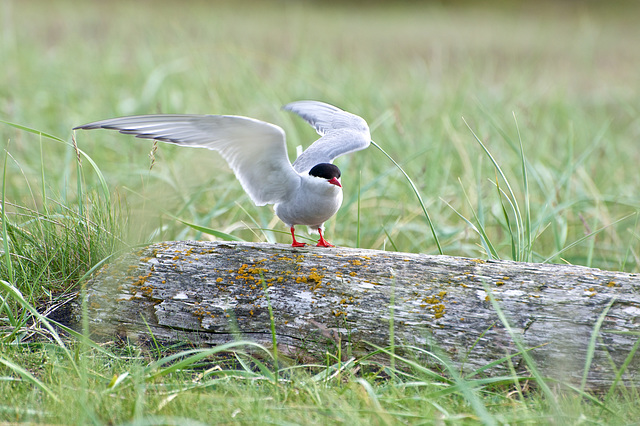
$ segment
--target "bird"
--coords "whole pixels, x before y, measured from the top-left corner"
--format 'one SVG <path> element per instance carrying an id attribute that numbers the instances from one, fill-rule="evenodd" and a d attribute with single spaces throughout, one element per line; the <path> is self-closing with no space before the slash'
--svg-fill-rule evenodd
<path id="1" fill-rule="evenodd" d="M 298 242 L 295 237 L 295 225 L 305 225 L 319 232 L 318 247 L 335 247 L 323 237 L 324 223 L 338 212 L 343 198 L 340 169 L 332 163 L 339 156 L 368 148 L 371 142 L 370 128 L 363 118 L 327 103 L 311 100 L 302 100 L 286 104 L 282 109 L 298 115 L 313 127 L 320 137 L 298 156 L 292 165 L 287 154 L 285 131 L 277 125 L 249 117 L 233 115 L 162 114 L 129 116 L 102 120 L 78 126 L 72 130 L 111 129 L 140 138 L 162 141 L 182 146 L 205 148 L 216 151 L 225 159 L 251 200 L 258 206 L 273 204 L 276 216 L 289 228 L 293 240 L 292 247 L 304 247 L 306 243 Z"/>

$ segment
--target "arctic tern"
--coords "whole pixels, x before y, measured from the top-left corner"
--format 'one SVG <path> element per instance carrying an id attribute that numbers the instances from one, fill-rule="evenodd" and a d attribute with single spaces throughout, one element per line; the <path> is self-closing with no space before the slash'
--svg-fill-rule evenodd
<path id="1" fill-rule="evenodd" d="M 207 148 L 218 152 L 228 163 L 248 195 L 257 206 L 274 204 L 275 214 L 289 227 L 293 240 L 292 247 L 301 247 L 306 244 L 296 241 L 294 230 L 295 225 L 304 225 L 318 230 L 320 237 L 317 246 L 333 247 L 322 235 L 324 223 L 338 211 L 343 199 L 340 169 L 332 163 L 334 159 L 342 155 L 367 148 L 371 141 L 370 131 L 365 119 L 323 102 L 304 100 L 287 104 L 282 108 L 300 116 L 312 126 L 321 137 L 300 155 L 292 165 L 288 159 L 284 130 L 276 125 L 248 117 L 229 115 L 200 115 L 168 114 L 132 116 L 103 120 L 79 126 L 73 129 L 111 129 L 138 137 L 172 143 L 183 146 Z"/>

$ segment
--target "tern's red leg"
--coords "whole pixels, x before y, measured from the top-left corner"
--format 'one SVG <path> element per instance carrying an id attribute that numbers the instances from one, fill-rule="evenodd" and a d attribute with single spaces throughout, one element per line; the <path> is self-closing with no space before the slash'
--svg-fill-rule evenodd
<path id="1" fill-rule="evenodd" d="M 318 242 L 317 246 L 324 247 L 335 247 L 335 246 L 331 244 L 324 239 L 322 235 L 322 231 L 319 227 L 318 229 L 318 233 L 319 231 L 320 238 Z"/>
<path id="2" fill-rule="evenodd" d="M 297 242 L 295 238 L 294 231 L 294 229 L 293 225 L 290 229 L 293 241 L 292 246 L 293 247 L 303 247 L 307 244 L 303 243 Z"/>

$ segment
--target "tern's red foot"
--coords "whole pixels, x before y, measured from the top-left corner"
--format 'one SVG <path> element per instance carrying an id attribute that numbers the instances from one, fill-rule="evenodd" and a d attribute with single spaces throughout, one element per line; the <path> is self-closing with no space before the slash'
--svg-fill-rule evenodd
<path id="1" fill-rule="evenodd" d="M 323 239 L 322 239 L 318 241 L 317 246 L 320 247 L 335 247 L 334 245 L 330 243 Z"/>
<path id="2" fill-rule="evenodd" d="M 319 235 L 320 233 L 320 238 L 317 244 L 317 246 L 322 247 L 336 247 L 328 242 L 323 238 L 321 229 L 318 229 Z"/>
<path id="3" fill-rule="evenodd" d="M 307 244 L 303 243 L 297 242 L 295 238 L 294 232 L 294 228 L 293 225 L 290 229 L 293 241 L 292 243 L 292 247 L 303 247 Z"/>

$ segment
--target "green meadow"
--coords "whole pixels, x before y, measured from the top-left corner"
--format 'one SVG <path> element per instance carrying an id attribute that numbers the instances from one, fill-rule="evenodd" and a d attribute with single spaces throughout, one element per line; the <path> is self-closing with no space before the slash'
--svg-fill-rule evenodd
<path id="1" fill-rule="evenodd" d="M 548 386 L 544 377 L 507 376 L 490 381 L 453 374 L 445 359 L 439 367 L 398 358 L 384 366 L 365 357 L 344 362 L 333 352 L 318 364 L 280 365 L 264 347 L 260 359 L 246 353 L 248 341 L 206 350 L 95 343 L 88 336 L 55 326 L 55 310 L 70 299 L 95 269 L 133 246 L 167 240 L 216 239 L 225 233 L 242 240 L 290 243 L 289 232 L 268 207 L 255 207 L 218 153 L 137 139 L 106 130 L 72 132 L 72 127 L 115 116 L 163 113 L 241 114 L 280 125 L 286 132 L 289 157 L 318 138 L 309 125 L 280 107 L 296 99 L 322 100 L 366 118 L 377 146 L 338 159 L 344 191 L 344 206 L 326 225 L 325 237 L 337 246 L 535 262 L 566 263 L 637 273 L 640 268 L 640 148 L 640 27 L 637 23 L 640 6 L 634 2 L 450 2 L 311 2 L 27 1 L 5 0 L 0 7 L 0 137 L 3 147 L 0 286 L 0 421 L 56 424 L 436 424 L 631 424 L 640 416 L 637 389 L 618 386 L 598 396 L 560 385 Z"/>

